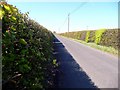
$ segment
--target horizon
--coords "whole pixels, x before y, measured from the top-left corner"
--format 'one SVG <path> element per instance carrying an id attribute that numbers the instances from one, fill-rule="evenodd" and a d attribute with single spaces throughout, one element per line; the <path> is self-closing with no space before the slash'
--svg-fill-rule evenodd
<path id="1" fill-rule="evenodd" d="M 90 30 L 92 29 L 87 30 L 83 30 L 75 31 L 70 31 L 68 32 L 73 32 L 86 31 L 92 31 L 101 30 L 105 30 L 103 29 L 108 30 L 120 30 L 120 28 L 109 28 L 107 29 L 103 28 L 99 28 L 101 29 L 96 29 Z M 69 33 L 67 32 L 62 32 L 65 33 Z M 57 33 L 60 34 L 62 33 Z M 54 32 L 54 31 L 53 30 L 53 32 Z"/>

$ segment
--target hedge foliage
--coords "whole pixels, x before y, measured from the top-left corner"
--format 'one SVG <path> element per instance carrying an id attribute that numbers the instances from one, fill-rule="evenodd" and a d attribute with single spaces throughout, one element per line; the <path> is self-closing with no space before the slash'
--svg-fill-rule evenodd
<path id="1" fill-rule="evenodd" d="M 86 34 L 86 37 L 85 41 L 88 42 L 89 40 L 90 35 L 90 31 L 89 30 Z"/>
<path id="2" fill-rule="evenodd" d="M 111 46 L 117 49 L 120 48 L 119 44 L 120 42 L 120 35 L 118 34 L 118 30 L 114 30 L 116 29 L 112 30 L 107 30 L 102 34 L 101 38 L 100 45 Z"/>
<path id="3" fill-rule="evenodd" d="M 105 32 L 105 29 L 101 29 L 103 30 L 99 30 L 95 31 L 95 42 L 96 44 L 100 44 L 102 34 Z"/>
<path id="4" fill-rule="evenodd" d="M 88 42 L 95 42 L 95 31 L 90 31 L 89 37 L 88 38 Z"/>
<path id="5" fill-rule="evenodd" d="M 0 20 L 2 20 L 2 74 L 3 86 L 3 90 L 12 90 L 13 87 L 16 90 L 21 90 L 25 89 L 29 90 L 33 90 L 37 88 L 39 89 L 40 88 L 44 89 L 45 88 L 49 88 L 54 86 L 55 66 L 53 62 L 52 50 L 53 52 L 52 46 L 53 34 L 48 30 L 42 26 L 38 23 L 28 17 L 28 14 L 23 14 L 15 7 L 6 3 L 7 2 L 0 2 Z"/>
<path id="6" fill-rule="evenodd" d="M 109 29 L 111 30 L 104 29 L 100 29 L 98 30 L 94 30 L 82 31 L 72 32 L 66 33 L 62 33 L 59 35 L 68 36 L 75 39 L 86 41 L 87 43 L 92 42 L 100 45 L 113 47 L 116 49 L 119 49 L 120 48 L 118 44 L 120 43 L 119 41 L 120 39 L 120 35 L 118 31 L 118 29 Z"/>

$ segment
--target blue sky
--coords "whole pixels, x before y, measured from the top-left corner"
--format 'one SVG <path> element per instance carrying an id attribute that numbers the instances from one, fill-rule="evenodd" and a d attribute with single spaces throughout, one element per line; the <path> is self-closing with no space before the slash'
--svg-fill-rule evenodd
<path id="1" fill-rule="evenodd" d="M 29 12 L 29 16 L 33 19 L 38 22 L 42 25 L 48 29 L 52 31 L 61 32 L 67 32 L 67 16 L 69 12 L 71 12 L 82 4 L 84 3 L 82 2 L 8 2 L 11 4 L 17 7 L 21 12 L 26 13 L 24 12 Z M 73 13 L 70 14 L 70 31 L 77 31 L 89 29 L 91 30 L 95 29 L 108 28 L 117 28 L 118 26 L 118 3 L 116 2 L 87 2 Z M 66 18 L 66 21 L 63 25 L 63 23 L 65 20 Z"/>

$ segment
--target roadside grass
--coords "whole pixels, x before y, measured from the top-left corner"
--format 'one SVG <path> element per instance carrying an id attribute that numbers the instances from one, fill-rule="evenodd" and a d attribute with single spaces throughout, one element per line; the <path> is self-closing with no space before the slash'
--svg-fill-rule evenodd
<path id="1" fill-rule="evenodd" d="M 119 51 L 112 47 L 102 46 L 103 45 L 98 45 L 95 43 L 88 43 L 84 41 L 76 39 L 75 39 L 68 37 L 63 36 L 63 37 L 68 38 L 81 43 L 85 45 L 89 46 L 96 49 L 106 52 L 110 54 L 112 54 L 116 56 L 118 56 L 118 55 L 120 52 L 120 51 Z M 118 52 L 119 52 L 119 53 L 118 54 Z"/>

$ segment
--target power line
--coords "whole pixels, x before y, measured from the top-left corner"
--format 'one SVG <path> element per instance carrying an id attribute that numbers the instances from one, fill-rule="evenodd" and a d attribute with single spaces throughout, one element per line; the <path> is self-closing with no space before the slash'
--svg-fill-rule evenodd
<path id="1" fill-rule="evenodd" d="M 68 14 L 63 23 L 59 28 L 59 33 L 60 31 L 60 30 L 63 26 L 68 19 L 68 31 L 69 33 L 69 29 L 70 25 L 69 26 L 70 22 L 70 15 L 77 11 L 79 9 L 87 3 L 88 2 L 83 2 L 79 5 L 81 6 L 79 6 L 69 13 Z"/>
<path id="2" fill-rule="evenodd" d="M 72 14 L 85 5 L 87 2 L 83 2 L 83 3 L 72 11 L 73 12 L 68 13 L 68 33 L 69 31 L 70 27 L 69 23 L 70 25 L 70 15 Z"/>
<path id="3" fill-rule="evenodd" d="M 71 14 L 75 12 L 80 8 L 86 4 L 88 3 L 86 2 L 82 2 L 81 5 L 76 8 L 71 12 L 69 13 Z"/>

